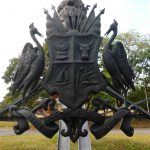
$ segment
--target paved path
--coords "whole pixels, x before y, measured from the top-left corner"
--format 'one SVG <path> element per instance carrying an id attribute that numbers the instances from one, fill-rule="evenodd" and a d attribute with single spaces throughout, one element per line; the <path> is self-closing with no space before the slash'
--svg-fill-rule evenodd
<path id="1" fill-rule="evenodd" d="M 9 129 L 0 129 L 0 136 L 10 136 L 17 135 L 13 132 L 15 131 L 11 128 Z M 24 133 L 22 134 L 36 134 L 40 133 L 36 130 L 29 130 Z"/>
<path id="2" fill-rule="evenodd" d="M 137 134 L 150 134 L 150 128 L 134 128 L 134 133 Z M 119 129 L 113 129 L 113 130 L 109 132 L 111 133 L 121 133 L 123 132 Z"/>
<path id="3" fill-rule="evenodd" d="M 11 136 L 16 135 L 13 130 L 14 129 L 9 128 L 11 129 L 0 129 L 0 136 Z M 135 134 L 150 134 L 150 128 L 135 128 Z M 36 130 L 29 130 L 24 133 L 22 134 L 41 134 Z M 109 132 L 111 133 L 121 133 L 123 132 L 119 129 L 113 129 L 113 130 Z"/>

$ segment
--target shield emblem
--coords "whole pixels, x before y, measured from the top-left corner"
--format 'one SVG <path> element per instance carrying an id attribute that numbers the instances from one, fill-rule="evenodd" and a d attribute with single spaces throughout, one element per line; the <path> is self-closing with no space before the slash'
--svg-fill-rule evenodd
<path id="1" fill-rule="evenodd" d="M 49 94 L 55 92 L 59 93 L 60 99 L 61 102 L 69 108 L 75 109 L 76 108 L 80 107 L 87 101 L 88 97 L 89 94 L 93 92 L 96 93 L 100 91 L 106 84 L 106 83 L 101 74 L 97 63 L 98 52 L 99 46 L 101 42 L 101 38 L 98 36 L 94 34 L 90 34 L 88 33 L 84 34 L 74 32 L 69 34 L 69 33 L 65 35 L 57 35 L 53 34 L 52 36 L 47 39 L 49 49 L 50 63 L 49 69 L 47 75 L 43 81 L 42 86 Z"/>

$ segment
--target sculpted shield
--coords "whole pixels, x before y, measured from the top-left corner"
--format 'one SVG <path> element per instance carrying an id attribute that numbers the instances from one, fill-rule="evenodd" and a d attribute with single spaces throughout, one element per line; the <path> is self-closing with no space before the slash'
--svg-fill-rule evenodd
<path id="1" fill-rule="evenodd" d="M 104 10 L 101 11 L 98 16 L 95 17 L 94 9 L 97 8 L 95 4 L 93 8 L 87 19 L 86 15 L 88 7 L 85 8 L 83 4 L 79 1 L 74 1 L 71 3 L 68 1 L 63 1 L 58 8 L 58 15 L 54 7 L 54 14 L 52 19 L 47 10 L 44 11 L 47 15 L 47 21 L 46 25 L 47 29 L 46 34 L 47 32 L 47 37 L 46 42 L 48 43 L 49 55 L 50 63 L 48 73 L 43 81 L 42 86 L 49 94 L 56 92 L 59 94 L 60 101 L 68 107 L 71 108 L 77 108 L 83 105 L 88 99 L 89 93 L 96 93 L 100 91 L 105 85 L 105 81 L 99 71 L 99 68 L 97 62 L 98 52 L 100 44 L 102 40 L 100 36 L 100 28 L 101 26 L 100 21 L 100 17 L 104 12 Z"/>
<path id="2" fill-rule="evenodd" d="M 54 35 L 47 39 L 49 50 L 50 60 L 50 64 L 48 76 L 45 78 L 44 82 L 44 87 L 50 94 L 54 92 L 57 92 L 60 96 L 60 101 L 64 104 L 70 108 L 76 108 L 83 105 L 88 98 L 88 95 L 92 92 L 96 93 L 97 92 L 105 85 L 105 83 L 99 71 L 99 69 L 97 63 L 97 58 L 99 46 L 101 41 L 100 37 L 94 34 L 83 34 L 76 32 L 72 32 L 65 35 Z"/>

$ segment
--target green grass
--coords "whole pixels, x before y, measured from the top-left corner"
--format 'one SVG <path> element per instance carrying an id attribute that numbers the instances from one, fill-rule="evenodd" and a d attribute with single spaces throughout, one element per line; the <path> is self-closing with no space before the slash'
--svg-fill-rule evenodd
<path id="1" fill-rule="evenodd" d="M 91 137 L 92 149 L 95 150 L 150 150 L 150 135 L 148 134 L 136 134 L 131 138 L 128 137 L 123 134 L 114 134 L 110 133 L 102 139 L 98 140 L 96 140 L 92 135 Z M 49 139 L 41 135 L 37 134 L 38 135 L 30 135 L 12 136 L 0 137 L 0 150 L 56 150 L 57 144 L 57 137 L 56 135 L 53 139 Z M 75 144 L 71 143 L 71 150 L 77 150 L 77 143 Z"/>
<path id="2" fill-rule="evenodd" d="M 11 122 L 1 121 L 0 124 L 0 128 L 11 128 L 17 123 L 15 122 Z"/>
<path id="3" fill-rule="evenodd" d="M 92 146 L 93 150 L 150 150 L 150 135 L 146 135 L 138 134 L 135 135 L 131 138 L 128 137 L 123 134 L 108 134 L 107 136 L 100 140 L 99 141 L 95 140 L 94 141 L 92 144 Z"/>
<path id="4" fill-rule="evenodd" d="M 143 119 L 145 120 L 133 120 L 132 122 L 132 126 L 136 128 L 150 128 L 150 120 L 149 120 Z M 13 128 L 16 123 L 17 122 L 12 122 L 0 121 L 0 128 Z M 119 122 L 118 125 L 117 124 L 115 128 L 121 127 L 120 126 Z M 30 123 L 29 124 L 31 128 L 34 128 Z"/>
<path id="5" fill-rule="evenodd" d="M 150 120 L 145 120 L 147 119 L 143 120 L 133 120 L 132 122 L 132 126 L 136 128 L 150 128 Z M 11 122 L 1 121 L 0 124 L 0 128 L 11 128 L 17 123 L 15 122 Z M 116 125 L 116 129 L 117 128 L 121 125 L 117 124 L 119 125 Z M 30 123 L 30 127 L 33 128 L 35 128 L 31 125 Z"/>
<path id="6" fill-rule="evenodd" d="M 56 136 L 52 139 L 49 139 L 41 135 L 37 134 L 38 135 L 28 135 L 12 136 L 0 137 L 0 150 L 56 150 L 57 137 Z"/>
<path id="7" fill-rule="evenodd" d="M 7 129 L 11 128 L 11 129 L 18 123 L 16 122 L 9 122 L 3 121 L 1 122 L 0 123 L 0 129 Z M 30 122 L 29 125 L 31 129 L 34 128 Z"/>

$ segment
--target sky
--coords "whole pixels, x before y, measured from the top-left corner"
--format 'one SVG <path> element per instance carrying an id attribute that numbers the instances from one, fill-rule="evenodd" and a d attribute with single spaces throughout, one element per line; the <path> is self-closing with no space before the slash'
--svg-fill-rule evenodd
<path id="1" fill-rule="evenodd" d="M 39 42 L 43 43 L 46 36 L 45 34 L 46 30 L 45 22 L 46 24 L 46 17 L 43 12 L 43 8 L 47 8 L 52 16 L 51 4 L 57 7 L 62 0 L 17 0 L 2 0 L 0 3 L 0 44 L 1 42 L 0 51 L 0 101 L 2 101 L 4 96 L 7 92 L 7 86 L 1 78 L 3 75 L 5 70 L 9 63 L 9 60 L 14 57 L 18 57 L 20 55 L 25 43 L 30 42 L 34 45 L 34 43 L 31 38 L 29 32 L 29 27 L 30 23 L 34 22 L 35 27 L 37 27 L 40 32 L 44 35 L 43 39 L 39 38 Z M 150 0 L 82 0 L 85 5 L 89 5 L 93 6 L 96 2 L 98 5 L 96 12 L 97 14 L 101 9 L 105 8 L 105 14 L 101 18 L 101 26 L 102 34 L 104 34 L 109 27 L 115 18 L 118 23 L 118 28 L 119 32 L 126 32 L 133 29 L 142 34 L 150 34 L 150 29 L 149 31 L 150 23 L 150 16 L 149 18 L 150 10 Z"/>

